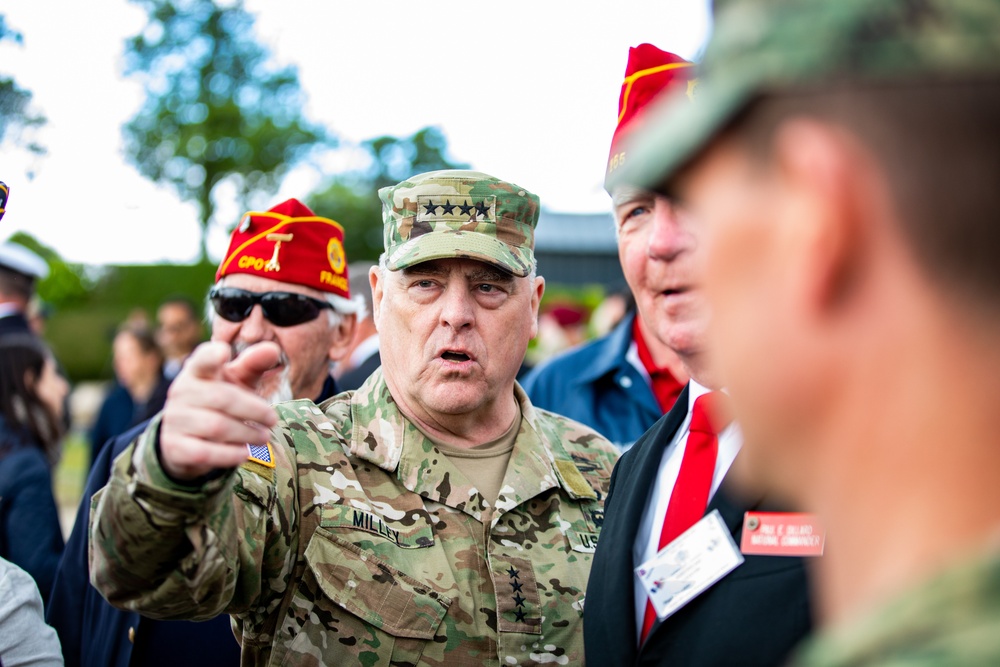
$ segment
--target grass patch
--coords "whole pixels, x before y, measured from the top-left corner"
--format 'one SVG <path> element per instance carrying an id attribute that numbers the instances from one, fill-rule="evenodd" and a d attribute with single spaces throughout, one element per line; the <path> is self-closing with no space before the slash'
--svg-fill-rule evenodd
<path id="1" fill-rule="evenodd" d="M 79 430 L 72 430 L 64 440 L 62 455 L 54 471 L 54 493 L 57 505 L 61 513 L 68 511 L 75 513 L 81 499 L 89 470 L 90 460 L 89 443 L 84 433 Z"/>

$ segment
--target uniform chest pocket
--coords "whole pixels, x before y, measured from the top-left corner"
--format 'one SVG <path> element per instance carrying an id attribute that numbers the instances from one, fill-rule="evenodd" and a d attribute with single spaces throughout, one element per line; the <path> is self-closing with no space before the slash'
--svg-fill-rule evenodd
<path id="1" fill-rule="evenodd" d="M 295 664 L 304 655 L 321 656 L 326 664 L 363 664 L 417 663 L 427 643 L 435 641 L 452 599 L 440 594 L 358 546 L 321 529 L 313 535 L 305 552 L 306 570 L 283 623 L 282 632 L 290 643 L 283 664 Z"/>

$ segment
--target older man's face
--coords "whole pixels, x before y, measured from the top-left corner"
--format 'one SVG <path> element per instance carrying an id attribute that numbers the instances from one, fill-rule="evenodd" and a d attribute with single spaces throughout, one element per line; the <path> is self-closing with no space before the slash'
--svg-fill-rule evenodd
<path id="1" fill-rule="evenodd" d="M 379 332 L 382 368 L 390 389 L 403 405 L 423 419 L 448 415 L 489 414 L 498 401 L 511 396 L 514 381 L 530 339 L 536 334 L 538 306 L 544 289 L 544 279 L 517 278 L 481 261 L 459 259 L 444 259 L 425 262 L 399 271 L 372 271 L 375 317 Z"/>
<path id="2" fill-rule="evenodd" d="M 330 326 L 329 310 L 322 310 L 315 319 L 301 324 L 285 327 L 276 326 L 265 318 L 259 304 L 254 306 L 249 316 L 241 322 L 230 322 L 217 315 L 212 320 L 212 340 L 229 344 L 237 350 L 261 341 L 273 341 L 281 348 L 283 364 L 265 374 L 258 389 L 259 395 L 274 398 L 302 398 L 315 399 L 320 393 L 329 373 L 331 361 L 339 360 L 348 348 L 353 334 L 355 319 L 353 315 L 343 317 L 340 325 Z M 321 300 L 325 299 L 325 293 L 308 287 L 247 274 L 233 274 L 224 278 L 219 284 L 258 293 L 278 291 L 298 293 Z"/>
<path id="3" fill-rule="evenodd" d="M 708 312 L 701 291 L 700 251 L 695 228 L 688 217 L 667 198 L 636 188 L 622 186 L 615 189 L 613 196 L 614 215 L 617 227 L 619 256 L 624 275 L 635 298 L 644 333 L 651 334 L 682 356 L 698 353 L 703 345 Z"/>

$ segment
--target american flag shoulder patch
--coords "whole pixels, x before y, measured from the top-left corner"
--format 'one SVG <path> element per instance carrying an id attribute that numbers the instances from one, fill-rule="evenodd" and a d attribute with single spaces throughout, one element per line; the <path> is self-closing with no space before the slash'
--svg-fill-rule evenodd
<path id="1" fill-rule="evenodd" d="M 248 460 L 273 469 L 275 466 L 273 454 L 270 444 L 258 445 L 247 443 L 248 455 Z"/>

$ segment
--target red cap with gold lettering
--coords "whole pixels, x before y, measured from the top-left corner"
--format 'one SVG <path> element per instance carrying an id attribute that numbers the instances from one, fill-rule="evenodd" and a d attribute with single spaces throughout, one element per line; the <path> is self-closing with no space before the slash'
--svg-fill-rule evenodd
<path id="1" fill-rule="evenodd" d="M 685 85 L 689 95 L 693 95 L 693 90 L 696 83 L 694 76 L 694 64 L 674 54 L 663 51 L 649 43 L 630 48 L 625 75 L 620 95 L 618 122 L 613 136 L 606 176 L 606 188 L 608 176 L 624 163 L 626 156 L 624 150 L 624 140 L 626 135 L 637 126 L 644 107 L 666 89 L 676 86 Z"/>
<path id="2" fill-rule="evenodd" d="M 265 212 L 247 212 L 232 234 L 228 251 L 216 274 L 216 281 L 227 275 L 241 273 L 256 275 L 279 281 L 298 284 L 350 298 L 346 256 L 343 245 L 344 231 L 340 224 L 332 220 L 317 216 L 297 199 L 290 199 Z"/>

